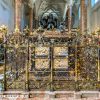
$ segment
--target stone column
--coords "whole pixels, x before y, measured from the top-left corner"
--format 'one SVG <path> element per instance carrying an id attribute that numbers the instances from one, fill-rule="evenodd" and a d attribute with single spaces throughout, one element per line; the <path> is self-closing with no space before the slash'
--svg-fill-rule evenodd
<path id="1" fill-rule="evenodd" d="M 34 9 L 30 8 L 30 20 L 29 25 L 30 23 L 29 27 L 30 25 L 30 32 L 32 32 L 33 28 L 33 10 Z"/>
<path id="2" fill-rule="evenodd" d="M 21 27 L 21 10 L 22 0 L 15 0 L 15 29 L 20 29 Z"/>
<path id="3" fill-rule="evenodd" d="M 80 28 L 82 33 L 84 33 L 87 29 L 87 7 L 85 1 L 86 0 L 80 0 L 81 8 L 81 17 Z"/>
<path id="4" fill-rule="evenodd" d="M 91 0 L 88 0 L 87 13 L 87 28 L 90 33 L 91 31 Z"/>
<path id="5" fill-rule="evenodd" d="M 69 6 L 68 9 L 68 31 L 71 32 L 72 20 L 72 6 Z"/>

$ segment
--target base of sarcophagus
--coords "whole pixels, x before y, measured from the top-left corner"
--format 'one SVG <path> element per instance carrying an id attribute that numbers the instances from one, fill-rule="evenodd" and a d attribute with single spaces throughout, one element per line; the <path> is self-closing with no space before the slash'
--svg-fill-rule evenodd
<path id="1" fill-rule="evenodd" d="M 32 91 L 28 92 L 22 91 L 8 91 L 4 92 L 1 92 L 0 95 L 0 100 L 100 100 L 100 92 L 96 91 L 81 91 L 77 92 L 73 91 L 56 91 L 52 92 L 48 91 Z"/>

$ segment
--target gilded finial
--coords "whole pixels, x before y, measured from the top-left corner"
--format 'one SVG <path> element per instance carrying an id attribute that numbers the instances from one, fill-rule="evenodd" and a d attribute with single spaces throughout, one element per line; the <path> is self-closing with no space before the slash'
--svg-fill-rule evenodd
<path id="1" fill-rule="evenodd" d="M 19 33 L 20 32 L 18 27 L 15 28 L 15 33 Z"/>
<path id="2" fill-rule="evenodd" d="M 5 33 L 3 34 L 7 34 L 7 30 L 8 30 L 6 26 L 4 25 L 3 24 L 0 28 L 0 32 Z"/>

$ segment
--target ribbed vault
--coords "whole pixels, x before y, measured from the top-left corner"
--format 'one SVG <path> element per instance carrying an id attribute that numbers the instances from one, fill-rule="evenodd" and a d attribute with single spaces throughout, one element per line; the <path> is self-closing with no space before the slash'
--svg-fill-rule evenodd
<path id="1" fill-rule="evenodd" d="M 56 13 L 59 19 L 59 20 L 63 20 L 66 16 L 65 17 L 67 10 L 66 8 L 68 8 L 68 5 L 72 5 L 75 4 L 74 7 L 75 8 L 74 11 L 78 11 L 79 1 L 80 0 L 30 0 L 29 6 L 30 5 L 33 9 L 35 5 L 35 11 L 36 9 L 35 13 L 35 17 L 38 18 L 39 18 L 45 13 L 49 10 L 51 10 L 55 13 Z"/>

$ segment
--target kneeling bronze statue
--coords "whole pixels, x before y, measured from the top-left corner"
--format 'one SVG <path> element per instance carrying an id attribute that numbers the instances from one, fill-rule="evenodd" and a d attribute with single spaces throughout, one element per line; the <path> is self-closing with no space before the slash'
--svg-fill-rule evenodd
<path id="1" fill-rule="evenodd" d="M 61 22 L 59 28 L 59 30 L 61 33 L 65 32 L 65 27 L 63 22 Z"/>

